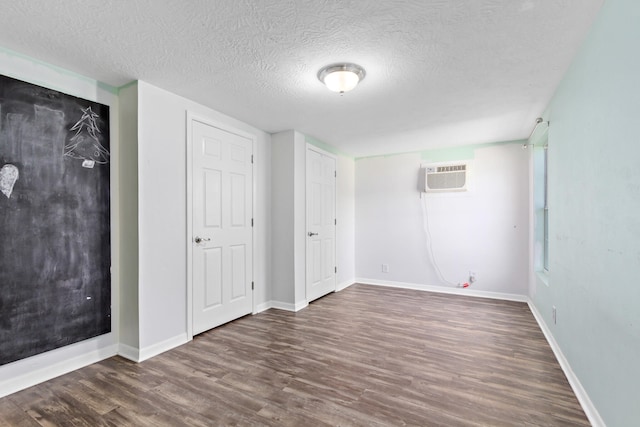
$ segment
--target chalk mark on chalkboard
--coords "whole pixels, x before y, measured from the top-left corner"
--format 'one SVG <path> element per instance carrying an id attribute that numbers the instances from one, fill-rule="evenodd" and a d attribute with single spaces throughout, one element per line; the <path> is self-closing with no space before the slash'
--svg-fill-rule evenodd
<path id="1" fill-rule="evenodd" d="M 70 142 L 64 147 L 64 155 L 72 158 L 92 161 L 99 164 L 106 164 L 109 160 L 109 151 L 101 145 L 98 135 L 101 132 L 96 122 L 100 115 L 93 112 L 90 106 L 85 109 L 80 109 L 83 113 L 82 117 L 71 127 L 70 131 L 76 131 L 75 135 L 70 138 Z"/>
<path id="2" fill-rule="evenodd" d="M 14 186 L 19 177 L 19 171 L 17 167 L 11 164 L 5 164 L 0 170 L 0 191 L 9 199 L 13 191 Z"/>

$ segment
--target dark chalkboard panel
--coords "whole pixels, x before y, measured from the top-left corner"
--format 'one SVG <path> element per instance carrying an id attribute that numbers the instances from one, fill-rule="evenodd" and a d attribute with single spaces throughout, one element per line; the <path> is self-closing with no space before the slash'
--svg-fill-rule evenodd
<path id="1" fill-rule="evenodd" d="M 111 328 L 109 127 L 109 107 L 0 75 L 0 364 L 4 364 L 110 332 Z"/>

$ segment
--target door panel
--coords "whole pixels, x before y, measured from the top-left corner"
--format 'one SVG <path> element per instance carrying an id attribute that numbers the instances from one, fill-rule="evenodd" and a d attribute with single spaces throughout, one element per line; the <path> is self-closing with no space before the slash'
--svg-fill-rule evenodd
<path id="1" fill-rule="evenodd" d="M 231 252 L 232 280 L 231 278 L 232 286 L 232 300 L 236 300 L 245 297 L 247 289 L 245 285 L 246 281 L 246 272 L 247 268 L 246 263 L 246 245 L 236 245 L 231 247 Z"/>
<path id="2" fill-rule="evenodd" d="M 251 223 L 253 196 L 252 190 L 253 174 L 251 159 L 253 143 L 250 139 L 192 119 L 191 130 L 193 160 L 192 181 L 192 195 L 193 253 L 192 257 L 193 333 L 197 334 L 252 312 L 253 304 L 253 294 L 251 289 L 253 256 L 252 227 Z"/>
<path id="3" fill-rule="evenodd" d="M 335 189 L 336 184 L 335 173 L 336 167 L 335 158 L 308 146 L 307 151 L 307 201 L 306 205 L 307 227 L 307 276 L 306 280 L 307 294 L 307 301 L 310 302 L 336 289 L 335 258 L 335 235 L 336 231 L 335 222 Z"/>
<path id="4" fill-rule="evenodd" d="M 231 176 L 231 227 L 244 227 L 247 225 L 245 221 L 247 217 L 246 200 L 245 190 L 247 183 L 244 175 L 233 173 Z"/>
<path id="5" fill-rule="evenodd" d="M 222 290 L 221 286 L 222 280 L 222 250 L 218 247 L 208 248 L 203 250 L 205 273 L 204 284 L 205 282 L 205 308 L 207 309 L 218 306 L 222 303 Z"/>
<path id="6" fill-rule="evenodd" d="M 209 229 L 221 227 L 221 220 L 222 216 L 221 211 L 221 175 L 220 171 L 204 170 L 204 190 L 202 196 L 204 199 L 204 214 L 205 218 L 204 225 Z"/>

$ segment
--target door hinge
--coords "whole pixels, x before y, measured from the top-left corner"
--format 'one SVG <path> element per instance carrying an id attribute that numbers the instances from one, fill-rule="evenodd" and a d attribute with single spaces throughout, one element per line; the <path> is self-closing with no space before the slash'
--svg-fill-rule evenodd
<path id="1" fill-rule="evenodd" d="M 251 290 L 254 290 L 254 283 L 252 280 L 251 285 Z"/>
<path id="2" fill-rule="evenodd" d="M 251 162 L 253 165 L 254 161 L 254 155 L 251 155 Z"/>
<path id="3" fill-rule="evenodd" d="M 337 177 L 337 171 L 334 171 L 334 177 Z"/>
<path id="4" fill-rule="evenodd" d="M 334 219 L 334 225 L 337 225 L 337 219 Z"/>
<path id="5" fill-rule="evenodd" d="M 251 222 L 251 226 L 254 227 L 254 220 L 252 217 Z"/>
<path id="6" fill-rule="evenodd" d="M 337 267 L 338 266 L 334 267 L 334 272 L 337 273 Z"/>

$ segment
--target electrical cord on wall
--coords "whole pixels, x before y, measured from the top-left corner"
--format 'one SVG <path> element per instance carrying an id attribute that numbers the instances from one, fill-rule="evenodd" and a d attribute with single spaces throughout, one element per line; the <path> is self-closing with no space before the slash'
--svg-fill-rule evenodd
<path id="1" fill-rule="evenodd" d="M 428 210 L 425 193 L 421 193 L 420 197 L 422 200 L 421 204 L 423 212 L 423 227 L 426 234 L 427 240 L 427 247 L 430 259 L 431 262 L 440 280 L 445 283 L 451 286 L 457 287 L 460 285 L 450 281 L 445 278 L 440 269 L 437 262 L 434 254 L 432 242 L 433 242 L 431 235 L 428 217 Z"/>

